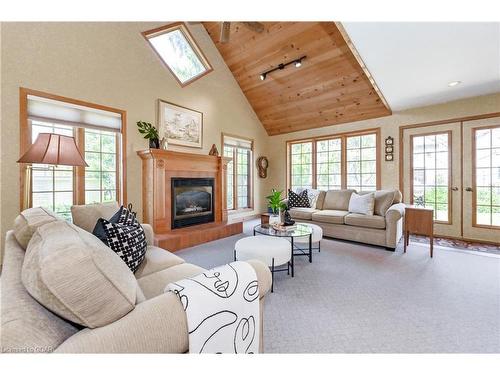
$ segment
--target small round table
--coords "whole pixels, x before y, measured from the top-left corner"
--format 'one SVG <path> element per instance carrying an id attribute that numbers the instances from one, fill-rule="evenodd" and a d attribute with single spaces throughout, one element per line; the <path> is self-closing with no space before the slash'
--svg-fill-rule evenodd
<path id="1" fill-rule="evenodd" d="M 312 241 L 313 229 L 307 225 L 301 224 L 297 224 L 286 230 L 276 230 L 269 224 L 261 224 L 256 226 L 255 226 L 253 231 L 255 236 L 257 233 L 263 235 L 284 238 L 289 238 L 291 245 L 291 269 L 292 277 L 294 277 L 294 256 L 308 256 L 310 264 L 312 261 Z M 308 252 L 306 252 L 302 249 L 294 247 L 294 240 L 301 237 L 307 238 L 309 246 Z"/>

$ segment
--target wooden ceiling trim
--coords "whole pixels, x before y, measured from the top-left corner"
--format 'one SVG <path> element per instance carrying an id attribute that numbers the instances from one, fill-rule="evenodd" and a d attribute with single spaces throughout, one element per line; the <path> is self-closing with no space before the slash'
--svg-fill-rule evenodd
<path id="1" fill-rule="evenodd" d="M 356 56 L 356 52 L 340 25 L 333 22 L 264 22 L 264 32 L 258 34 L 237 22 L 232 22 L 229 43 L 219 43 L 220 23 L 216 22 L 203 23 L 206 29 L 269 135 L 279 134 L 384 116 L 391 114 L 386 102 L 365 66 Z M 303 55 L 308 56 L 300 68 L 291 67 L 273 72 L 263 82 L 258 78 L 261 73 L 282 63 L 298 58 Z"/>

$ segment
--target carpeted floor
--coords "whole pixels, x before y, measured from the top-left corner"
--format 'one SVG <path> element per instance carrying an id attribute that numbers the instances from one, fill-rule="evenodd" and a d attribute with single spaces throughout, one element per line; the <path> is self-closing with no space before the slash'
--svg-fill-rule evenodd
<path id="1" fill-rule="evenodd" d="M 380 353 L 485 352 L 500 353 L 500 256 L 435 246 L 434 259 L 429 258 L 428 245 L 412 241 L 406 254 L 402 254 L 401 245 L 394 253 L 378 247 L 343 241 L 323 239 L 320 254 L 314 254 L 312 265 L 303 257 L 296 258 L 296 271 L 294 279 L 282 272 L 275 275 L 275 292 L 266 296 L 264 318 L 264 345 L 266 353 L 293 353 L 310 352 L 361 353 L 376 352 Z M 246 233 L 180 251 L 176 253 L 189 262 L 208 268 L 232 261 L 234 244 L 238 239 L 250 234 L 255 221 L 244 223 Z"/>

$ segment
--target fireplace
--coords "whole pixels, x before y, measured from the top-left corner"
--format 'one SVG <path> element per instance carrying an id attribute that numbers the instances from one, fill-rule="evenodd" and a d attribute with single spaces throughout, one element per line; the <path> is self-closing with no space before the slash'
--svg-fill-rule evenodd
<path id="1" fill-rule="evenodd" d="M 178 178 L 172 177 L 171 181 L 172 187 L 172 202 L 171 206 L 172 210 L 172 216 L 171 227 L 172 229 L 214 221 L 214 178 Z"/>

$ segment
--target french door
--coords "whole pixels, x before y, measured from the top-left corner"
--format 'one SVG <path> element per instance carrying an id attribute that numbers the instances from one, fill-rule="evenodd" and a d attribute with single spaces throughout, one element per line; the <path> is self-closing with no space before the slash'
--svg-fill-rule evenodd
<path id="1" fill-rule="evenodd" d="M 436 236 L 441 236 L 500 243 L 500 117 L 486 119 L 458 122 L 429 126 L 403 128 L 403 194 L 405 203 L 434 209 L 434 231 Z"/>
<path id="2" fill-rule="evenodd" d="M 464 186 L 463 199 L 464 206 L 463 219 L 463 237 L 467 238 L 500 243 L 500 117 L 487 119 L 463 122 L 463 141 L 464 153 L 463 164 L 464 178 L 463 182 Z"/>
<path id="3" fill-rule="evenodd" d="M 462 213 L 461 192 L 461 126 L 458 122 L 428 127 L 421 127 L 405 129 L 403 136 L 405 155 L 403 159 L 404 167 L 404 202 L 416 206 L 432 208 L 434 212 L 434 231 L 435 235 L 455 237 L 461 237 L 461 217 Z"/>

